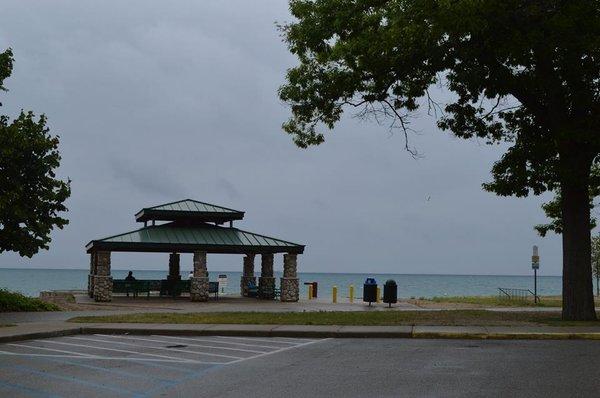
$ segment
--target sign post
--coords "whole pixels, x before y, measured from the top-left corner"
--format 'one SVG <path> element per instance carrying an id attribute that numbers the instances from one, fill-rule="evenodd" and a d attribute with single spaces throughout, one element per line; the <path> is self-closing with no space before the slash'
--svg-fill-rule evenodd
<path id="1" fill-rule="evenodd" d="M 534 271 L 534 301 L 537 305 L 538 302 L 537 287 L 537 271 L 539 268 L 539 256 L 537 244 L 533 246 L 532 263 L 532 268 Z"/>

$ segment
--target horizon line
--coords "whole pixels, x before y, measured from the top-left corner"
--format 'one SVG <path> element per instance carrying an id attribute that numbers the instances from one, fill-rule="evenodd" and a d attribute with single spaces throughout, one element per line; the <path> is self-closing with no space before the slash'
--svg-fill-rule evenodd
<path id="1" fill-rule="evenodd" d="M 298 271 L 299 274 L 333 274 L 370 275 L 398 275 L 421 276 L 498 276 L 502 277 L 507 276 L 516 276 L 520 277 L 529 276 L 534 276 L 530 274 L 468 274 L 458 273 L 454 274 L 444 273 L 406 273 L 384 272 L 333 272 Z M 27 268 L 22 268 L 4 267 L 0 266 L 0 269 L 19 270 L 49 270 L 72 271 L 87 271 L 87 268 L 39 268 L 35 267 Z M 141 269 L 121 268 L 112 269 L 110 270 L 121 271 L 147 271 L 158 272 L 164 270 L 158 269 Z M 225 273 L 227 272 L 240 273 L 243 271 L 227 270 L 208 270 L 209 273 L 220 272 Z M 562 275 L 538 275 L 538 277 L 562 277 Z M 275 270 L 275 272 L 283 272 L 280 270 Z M 260 272 L 260 270 L 255 270 L 255 272 Z M 165 272 L 169 272 L 166 268 Z"/>

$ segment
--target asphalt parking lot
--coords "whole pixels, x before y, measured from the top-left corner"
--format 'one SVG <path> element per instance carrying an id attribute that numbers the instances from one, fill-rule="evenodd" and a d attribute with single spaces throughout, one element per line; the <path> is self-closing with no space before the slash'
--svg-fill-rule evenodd
<path id="1" fill-rule="evenodd" d="M 236 397 L 321 397 L 429 397 L 496 396 L 557 397 L 598 396 L 600 389 L 600 341 L 517 341 L 394 339 L 311 339 L 208 336 L 199 337 L 104 335 L 79 335 L 67 337 L 27 341 L 0 345 L 0 397 L 190 397 L 201 396 Z"/>
<path id="2" fill-rule="evenodd" d="M 198 379 L 223 366 L 230 366 L 318 342 L 310 339 L 226 337 L 214 336 L 204 337 L 150 336 L 103 335 L 79 335 L 66 337 L 19 342 L 0 345 L 0 397 L 73 397 L 77 396 L 94 397 L 120 396 L 133 397 L 143 397 L 159 395 L 182 384 Z"/>

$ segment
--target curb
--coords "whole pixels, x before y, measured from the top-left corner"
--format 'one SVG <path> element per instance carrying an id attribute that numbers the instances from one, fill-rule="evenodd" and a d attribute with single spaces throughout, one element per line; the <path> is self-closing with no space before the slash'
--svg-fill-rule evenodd
<path id="1" fill-rule="evenodd" d="M 48 338 L 68 336 L 82 334 L 82 329 L 84 329 L 80 327 L 78 328 L 73 328 L 43 332 L 39 332 L 20 334 L 16 334 L 4 336 L 0 336 L 0 343 L 7 343 L 26 340 L 31 340 Z"/>
<path id="2" fill-rule="evenodd" d="M 303 338 L 329 338 L 352 337 L 371 337 L 364 334 L 352 333 L 343 334 L 331 331 L 284 331 L 240 329 L 241 330 L 222 330 L 218 329 L 214 330 L 176 329 L 141 329 L 125 328 L 103 327 L 81 327 L 81 334 L 116 334 L 139 335 L 161 335 L 184 336 L 229 336 L 262 337 L 280 337 Z M 389 335 L 383 332 L 381 336 L 376 337 L 411 337 L 404 335 Z"/>
<path id="3" fill-rule="evenodd" d="M 217 335 L 226 336 L 273 337 L 312 338 L 391 338 L 414 339 L 459 339 L 482 340 L 600 340 L 600 333 L 561 333 L 553 332 L 549 333 L 523 332 L 505 333 L 433 332 L 371 331 L 341 331 L 279 330 L 265 330 L 239 329 L 235 330 L 217 329 L 212 330 L 204 329 L 180 329 L 126 328 L 94 326 L 80 327 L 44 332 L 40 332 L 0 336 L 0 343 L 7 343 L 17 341 L 58 337 L 83 334 L 114 334 L 137 335 L 162 335 L 185 336 L 213 336 Z"/>

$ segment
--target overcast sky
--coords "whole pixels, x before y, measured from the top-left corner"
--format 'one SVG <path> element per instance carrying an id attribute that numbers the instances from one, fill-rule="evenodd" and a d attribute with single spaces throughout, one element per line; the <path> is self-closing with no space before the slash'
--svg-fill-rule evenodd
<path id="1" fill-rule="evenodd" d="M 296 63 L 279 36 L 274 23 L 290 21 L 286 1 L 80 1 L 3 1 L 1 6 L 0 49 L 12 46 L 16 60 L 12 77 L 4 83 L 11 92 L 0 94 L 4 106 L 0 112 L 14 117 L 21 108 L 47 114 L 52 133 L 60 135 L 63 160 L 59 174 L 72 179 L 72 195 L 68 202 L 70 225 L 54 233 L 51 248 L 29 259 L 6 253 L 0 254 L 0 267 L 88 268 L 89 260 L 84 248 L 87 241 L 139 228 L 132 215 L 143 207 L 189 198 L 246 211 L 246 219 L 237 224 L 245 229 L 307 245 L 299 263 L 299 271 L 473 274 L 530 274 L 531 245 L 540 245 L 542 275 L 561 274 L 560 237 L 540 238 L 533 232 L 533 225 L 544 221 L 539 198 L 501 198 L 481 190 L 481 183 L 490 179 L 490 167 L 504 149 L 458 139 L 436 129 L 434 120 L 423 112 L 411 126 L 419 131 L 410 141 L 425 156 L 417 161 L 404 151 L 402 134 L 391 134 L 388 128 L 347 116 L 320 147 L 304 150 L 296 148 L 280 126 L 290 113 L 275 94 L 288 68 Z M 113 254 L 114 269 L 167 269 L 168 254 Z M 238 255 L 209 255 L 209 270 L 242 270 L 242 258 Z M 191 256 L 183 256 L 182 269 L 191 269 Z M 276 269 L 281 269 L 281 258 L 276 258 Z"/>

